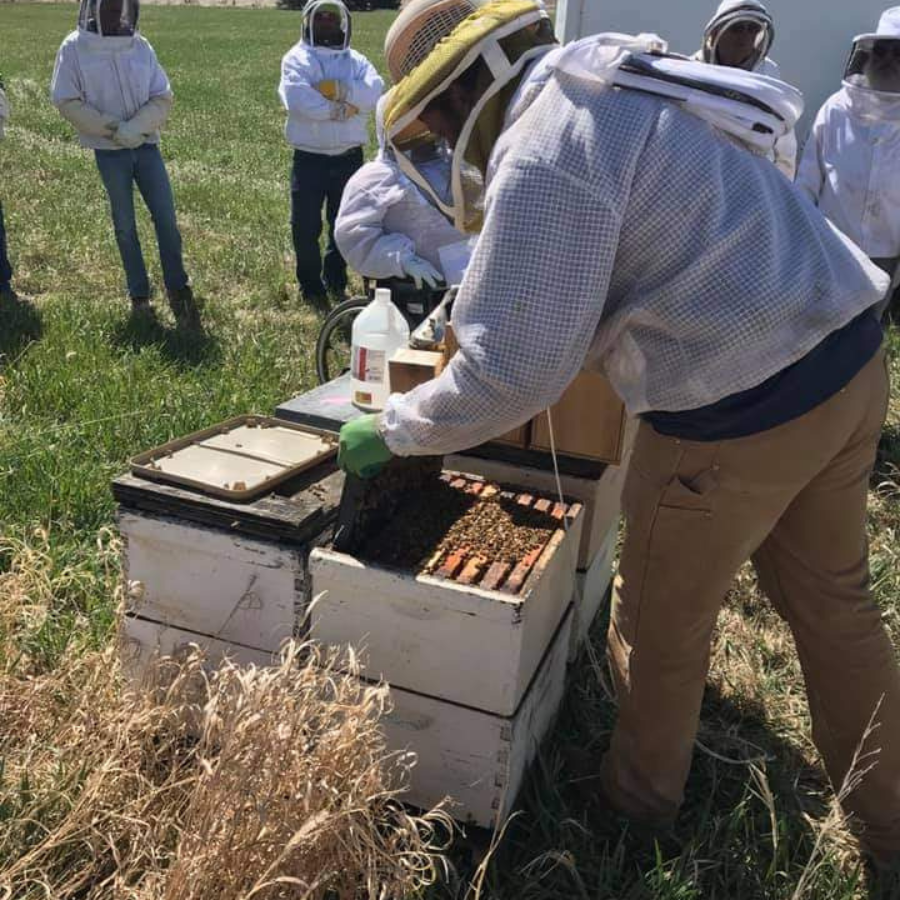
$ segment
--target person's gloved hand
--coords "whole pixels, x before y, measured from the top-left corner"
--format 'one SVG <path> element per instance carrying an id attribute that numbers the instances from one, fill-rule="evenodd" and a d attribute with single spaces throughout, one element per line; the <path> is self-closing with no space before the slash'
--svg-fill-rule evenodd
<path id="1" fill-rule="evenodd" d="M 325 98 L 334 101 L 346 101 L 349 95 L 349 88 L 346 82 L 336 79 L 327 79 L 319 82 L 316 86 L 316 90 Z"/>
<path id="2" fill-rule="evenodd" d="M 357 107 L 345 101 L 337 101 L 332 103 L 331 112 L 330 116 L 332 120 L 340 121 L 344 121 L 356 115 L 359 111 Z"/>
<path id="3" fill-rule="evenodd" d="M 116 129 L 112 139 L 119 145 L 127 149 L 135 149 L 140 146 L 145 142 L 145 136 L 138 127 L 134 125 L 129 121 L 125 121 L 120 123 Z"/>
<path id="4" fill-rule="evenodd" d="M 401 265 L 405 274 L 413 279 L 418 289 L 421 289 L 423 282 L 432 288 L 443 282 L 443 277 L 440 271 L 427 261 L 417 256 L 412 256 Z"/>
<path id="5" fill-rule="evenodd" d="M 341 429 L 339 439 L 338 464 L 345 472 L 365 479 L 374 477 L 391 458 L 392 454 L 378 428 L 379 416 L 375 414 L 362 416 L 344 425 Z"/>

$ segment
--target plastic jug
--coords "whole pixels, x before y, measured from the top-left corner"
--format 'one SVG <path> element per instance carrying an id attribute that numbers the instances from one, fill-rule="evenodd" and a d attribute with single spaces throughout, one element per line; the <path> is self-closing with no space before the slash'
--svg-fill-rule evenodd
<path id="1" fill-rule="evenodd" d="M 390 394 L 388 362 L 396 350 L 408 344 L 410 331 L 406 320 L 391 300 L 391 290 L 378 288 L 375 292 L 375 298 L 357 317 L 352 325 L 351 399 L 354 405 L 366 411 L 380 411 L 384 406 Z"/>

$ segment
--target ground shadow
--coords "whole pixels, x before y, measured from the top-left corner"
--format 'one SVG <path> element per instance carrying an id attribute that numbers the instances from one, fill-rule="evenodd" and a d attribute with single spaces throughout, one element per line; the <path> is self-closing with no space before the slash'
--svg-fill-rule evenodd
<path id="1" fill-rule="evenodd" d="M 42 314 L 33 304 L 23 299 L 15 301 L 0 301 L 0 370 L 15 361 L 31 343 L 41 339 L 43 332 Z"/>
<path id="2" fill-rule="evenodd" d="M 215 363 L 221 358 L 221 348 L 217 339 L 203 328 L 190 329 L 179 327 L 169 327 L 152 311 L 133 313 L 114 330 L 112 340 L 116 346 L 138 352 L 147 347 L 157 347 L 164 357 L 181 366 L 193 367 L 198 365 Z"/>

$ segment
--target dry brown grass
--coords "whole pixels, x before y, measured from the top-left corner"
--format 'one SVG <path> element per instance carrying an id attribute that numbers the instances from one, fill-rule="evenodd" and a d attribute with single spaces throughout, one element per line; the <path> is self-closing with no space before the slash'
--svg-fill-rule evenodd
<path id="1" fill-rule="evenodd" d="M 407 777 L 410 760 L 387 753 L 379 726 L 387 696 L 384 689 L 366 686 L 344 672 L 348 662 L 306 646 L 286 647 L 280 666 L 262 669 L 224 665 L 209 673 L 199 653 L 160 665 L 154 684 L 132 690 L 120 670 L 115 646 L 101 652 L 72 652 L 51 673 L 35 673 L 17 642 L 23 619 L 33 621 L 53 583 L 45 559 L 37 552 L 18 557 L 0 583 L 0 787 L 0 899 L 177 900 L 259 898 L 399 898 L 416 893 L 436 878 L 450 822 L 440 810 L 414 818 L 395 799 Z"/>

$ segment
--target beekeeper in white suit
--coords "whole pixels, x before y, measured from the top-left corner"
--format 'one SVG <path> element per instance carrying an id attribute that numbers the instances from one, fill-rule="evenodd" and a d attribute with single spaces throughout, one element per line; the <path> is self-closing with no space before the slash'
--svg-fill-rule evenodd
<path id="1" fill-rule="evenodd" d="M 339 298 L 344 294 L 347 282 L 346 264 L 334 240 L 334 226 L 345 185 L 363 163 L 363 146 L 368 139 L 367 121 L 384 89 L 382 79 L 367 58 L 351 47 L 352 21 L 347 7 L 339 0 L 310 0 L 303 9 L 301 38 L 283 58 L 278 93 L 287 114 L 285 137 L 294 150 L 291 178 L 291 220 L 298 285 L 304 298 L 318 305 L 327 302 L 328 293 Z M 324 205 L 330 237 L 323 262 L 319 247 Z"/>
<path id="2" fill-rule="evenodd" d="M 156 232 L 162 271 L 169 302 L 180 326 L 199 327 L 199 316 L 182 258 L 182 246 L 170 181 L 159 149 L 160 131 L 167 119 L 174 98 L 169 81 L 149 42 L 138 32 L 139 0 L 82 0 L 77 29 L 66 37 L 58 51 L 51 87 L 51 99 L 61 114 L 78 130 L 82 146 L 92 149 L 109 198 L 115 232 L 134 313 L 145 314 L 150 310 L 151 287 L 139 240 L 134 211 L 134 188 L 136 184 L 151 214 Z"/>
<path id="3" fill-rule="evenodd" d="M 742 69 L 775 79 L 781 79 L 780 67 L 768 55 L 775 38 L 774 20 L 763 3 L 758 0 L 723 0 L 704 32 L 703 45 L 694 58 L 710 64 Z M 776 143 L 772 158 L 776 165 L 789 179 L 793 180 L 796 169 L 798 147 L 795 132 L 791 131 Z"/>
<path id="4" fill-rule="evenodd" d="M 894 7 L 883 13 L 876 33 L 861 35 L 855 39 L 841 90 L 828 99 L 819 112 L 804 150 L 796 182 L 830 220 L 858 245 L 883 269 L 894 278 L 894 287 L 884 301 L 887 317 L 900 322 L 900 187 L 900 7 Z"/>
<path id="5" fill-rule="evenodd" d="M 351 267 L 363 276 L 376 279 L 412 278 L 420 289 L 425 284 L 432 288 L 441 283 L 457 283 L 469 260 L 470 244 L 467 236 L 454 227 L 399 168 L 389 148 L 384 147 L 383 120 L 384 96 L 376 112 L 376 128 L 380 149 L 375 159 L 363 165 L 347 184 L 336 223 L 335 236 L 339 249 Z M 449 150 L 430 140 L 417 148 L 418 162 L 425 176 L 445 198 L 449 197 L 451 165 Z"/>
<path id="6" fill-rule="evenodd" d="M 368 477 L 393 456 L 440 455 L 479 445 L 551 407 L 583 367 L 602 370 L 640 424 L 624 491 L 626 530 L 607 652 L 618 695 L 618 718 L 605 759 L 597 761 L 600 789 L 611 807 L 653 828 L 669 827 L 682 802 L 692 756 L 717 615 L 738 570 L 752 556 L 764 590 L 793 629 L 808 688 L 815 739 L 834 785 L 841 786 L 860 746 L 878 762 L 843 801 L 869 852 L 886 864 L 900 862 L 900 669 L 869 587 L 866 530 L 867 488 L 889 397 L 882 330 L 874 312 L 889 279 L 766 161 L 741 148 L 722 129 L 753 122 L 755 104 L 731 110 L 719 127 L 693 110 L 716 111 L 717 95 L 670 99 L 663 91 L 677 75 L 716 67 L 656 58 L 657 40 L 600 35 L 556 49 L 549 19 L 531 0 L 492 0 L 444 37 L 391 93 L 384 128 L 405 173 L 428 190 L 404 147 L 431 132 L 453 147 L 452 216 L 459 225 L 473 220 L 461 180 L 463 159 L 485 177 L 486 193 L 480 237 L 453 309 L 459 351 L 437 379 L 389 400 L 383 414 L 351 421 L 341 430 L 339 462 L 345 470 Z M 398 18 L 408 46 L 427 33 L 433 0 L 411 0 Z"/>

